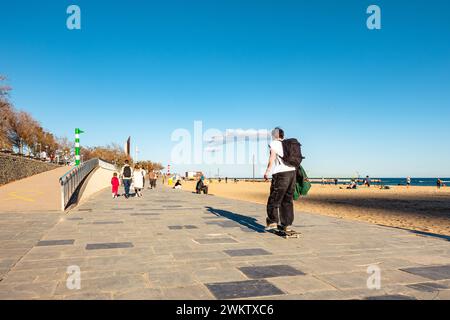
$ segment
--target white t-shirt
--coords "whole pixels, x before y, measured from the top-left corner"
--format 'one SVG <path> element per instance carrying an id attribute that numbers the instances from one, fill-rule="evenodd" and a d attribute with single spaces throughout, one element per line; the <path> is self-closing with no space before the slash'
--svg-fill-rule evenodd
<path id="1" fill-rule="evenodd" d="M 292 167 L 285 165 L 281 159 L 282 156 L 283 158 L 283 151 L 282 142 L 278 140 L 273 140 L 270 144 L 270 149 L 276 152 L 277 156 L 272 167 L 272 175 L 282 172 L 296 171 L 296 167 Z"/>

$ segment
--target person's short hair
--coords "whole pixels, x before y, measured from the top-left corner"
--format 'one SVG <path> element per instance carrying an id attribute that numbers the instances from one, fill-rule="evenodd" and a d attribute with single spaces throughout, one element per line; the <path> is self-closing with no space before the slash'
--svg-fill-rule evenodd
<path id="1" fill-rule="evenodd" d="M 125 160 L 125 164 L 129 164 L 129 161 L 127 160 Z"/>
<path id="2" fill-rule="evenodd" d="M 117 173 L 115 171 L 113 174 L 114 177 L 117 177 Z"/>
<path id="3" fill-rule="evenodd" d="M 276 128 L 272 130 L 272 137 L 274 137 L 276 139 L 284 139 L 284 133 L 283 129 L 279 128 L 281 127 L 276 127 Z"/>

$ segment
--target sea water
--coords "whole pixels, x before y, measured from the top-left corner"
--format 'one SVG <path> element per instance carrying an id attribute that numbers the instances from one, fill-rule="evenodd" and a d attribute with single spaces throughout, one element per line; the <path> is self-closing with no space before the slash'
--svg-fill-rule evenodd
<path id="1" fill-rule="evenodd" d="M 372 185 L 379 185 L 381 184 L 391 186 L 397 186 L 401 185 L 406 186 L 406 178 L 386 178 L 370 177 Z M 411 186 L 437 186 L 437 178 L 411 178 Z M 350 182 L 351 178 L 337 178 L 339 184 L 347 184 Z M 442 183 L 446 185 L 446 186 L 450 186 L 450 178 L 440 178 Z M 314 179 L 314 183 L 321 183 L 320 179 Z M 360 177 L 359 182 L 365 181 L 365 177 Z"/>
<path id="2" fill-rule="evenodd" d="M 406 178 L 387 178 L 369 177 L 372 181 L 372 185 L 380 185 L 379 179 L 381 180 L 381 184 L 391 186 L 397 186 L 401 185 L 406 186 Z M 411 186 L 437 186 L 437 178 L 411 178 Z M 348 184 L 353 178 L 337 178 L 340 185 L 344 184 Z M 450 187 L 450 178 L 440 178 L 443 184 Z M 321 184 L 321 178 L 311 178 L 313 184 Z M 335 179 L 327 177 L 326 180 L 327 180 L 326 184 L 334 184 L 332 181 Z M 241 181 L 248 180 L 254 180 L 251 178 L 236 178 Z M 255 178 L 255 181 L 264 181 L 264 179 L 260 178 Z M 359 177 L 360 183 L 366 179 L 363 177 Z M 229 179 L 228 183 L 233 182 L 233 178 L 227 178 Z"/>
<path id="3" fill-rule="evenodd" d="M 437 178 L 411 178 L 411 186 L 436 186 L 437 184 Z M 381 180 L 384 185 L 396 186 L 397 185 L 406 185 L 406 178 L 377 178 Z M 450 186 L 450 178 L 440 178 L 443 184 Z"/>

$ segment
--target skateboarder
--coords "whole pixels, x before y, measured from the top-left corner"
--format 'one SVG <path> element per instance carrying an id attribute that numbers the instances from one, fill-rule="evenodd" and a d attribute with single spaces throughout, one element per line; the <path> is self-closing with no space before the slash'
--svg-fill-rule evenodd
<path id="1" fill-rule="evenodd" d="M 272 141 L 270 144 L 270 155 L 266 172 L 264 177 L 267 181 L 269 174 L 272 174 L 272 178 L 270 192 L 267 205 L 267 230 L 271 230 L 278 229 L 284 232 L 290 232 L 293 230 L 290 227 L 294 220 L 294 212 L 293 197 L 296 180 L 296 169 L 300 166 L 301 160 L 301 154 L 300 145 L 296 139 L 292 139 L 284 140 L 284 131 L 280 128 L 275 128 L 272 132 Z"/>

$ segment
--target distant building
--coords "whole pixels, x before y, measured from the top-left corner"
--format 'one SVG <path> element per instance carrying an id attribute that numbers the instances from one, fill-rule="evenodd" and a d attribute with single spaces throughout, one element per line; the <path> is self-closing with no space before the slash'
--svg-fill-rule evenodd
<path id="1" fill-rule="evenodd" d="M 203 174 L 202 172 L 196 171 L 188 171 L 187 173 L 186 171 L 185 178 L 188 180 L 196 180 L 202 176 Z"/>
<path id="2" fill-rule="evenodd" d="M 130 157 L 131 149 L 131 137 L 129 137 L 125 143 L 124 146 L 124 151 L 127 156 Z"/>

